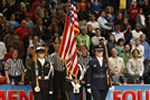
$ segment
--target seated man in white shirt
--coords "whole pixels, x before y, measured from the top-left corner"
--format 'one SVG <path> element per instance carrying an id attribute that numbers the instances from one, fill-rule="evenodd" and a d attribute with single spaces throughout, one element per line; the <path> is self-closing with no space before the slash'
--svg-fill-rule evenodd
<path id="1" fill-rule="evenodd" d="M 98 22 L 101 28 L 105 29 L 106 30 L 112 30 L 112 27 L 109 27 L 105 24 L 108 24 L 107 20 L 104 18 L 106 15 L 104 10 L 101 10 L 100 13 L 100 17 L 98 18 Z"/>
<path id="2" fill-rule="evenodd" d="M 133 45 L 132 48 L 131 53 L 134 49 L 138 49 L 139 50 L 139 54 L 138 58 L 141 58 L 142 61 L 144 61 L 144 47 L 145 46 L 141 45 L 141 39 L 140 38 L 136 38 L 135 41 L 136 45 Z"/>
<path id="3" fill-rule="evenodd" d="M 94 46 L 95 46 L 99 45 L 99 41 L 102 37 L 101 34 L 101 30 L 98 28 L 95 29 L 96 35 L 97 36 L 92 37 L 91 41 Z"/>
<path id="4" fill-rule="evenodd" d="M 135 29 L 131 31 L 132 35 L 132 37 L 130 41 L 130 45 L 133 45 L 131 46 L 135 45 L 135 40 L 136 38 L 140 38 L 140 37 L 143 33 L 144 32 L 140 31 L 141 27 L 140 24 L 136 24 Z"/>
<path id="5" fill-rule="evenodd" d="M 92 25 L 92 32 L 95 33 L 95 29 L 98 28 L 100 28 L 99 23 L 95 20 L 96 18 L 94 14 L 91 15 L 91 19 L 86 25 L 86 26 L 90 24 Z"/>
<path id="6" fill-rule="evenodd" d="M 120 38 L 124 39 L 125 42 L 124 34 L 121 32 L 120 31 L 121 27 L 120 29 L 120 25 L 116 25 L 115 28 L 115 32 L 112 32 L 113 36 L 114 34 L 115 40 L 117 43 Z"/>
<path id="7" fill-rule="evenodd" d="M 108 31 L 112 31 L 112 26 L 107 25 L 108 23 L 106 19 L 104 17 L 106 16 L 105 11 L 106 10 L 101 10 L 100 12 L 100 16 L 97 21 L 98 21 L 99 24 L 101 29 L 102 29 L 103 33 L 102 31 L 103 34 L 101 35 L 105 37 L 108 39 L 108 38 L 110 34 L 109 35 L 110 32 Z"/>

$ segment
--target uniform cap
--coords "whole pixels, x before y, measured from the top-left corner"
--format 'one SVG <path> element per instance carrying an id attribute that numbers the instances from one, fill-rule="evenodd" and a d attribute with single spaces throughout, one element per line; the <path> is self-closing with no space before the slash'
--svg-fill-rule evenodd
<path id="1" fill-rule="evenodd" d="M 37 47 L 36 52 L 36 53 L 41 51 L 44 52 L 45 52 L 45 51 L 44 47 Z"/>
<path id="2" fill-rule="evenodd" d="M 102 52 L 104 51 L 104 47 L 102 45 L 98 45 L 96 46 L 95 47 L 95 51 Z"/>

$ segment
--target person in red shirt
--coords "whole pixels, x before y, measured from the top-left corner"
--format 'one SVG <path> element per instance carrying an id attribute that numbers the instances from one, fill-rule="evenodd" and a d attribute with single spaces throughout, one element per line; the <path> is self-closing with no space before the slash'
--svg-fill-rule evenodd
<path id="1" fill-rule="evenodd" d="M 27 4 L 26 8 L 28 9 L 25 11 L 24 10 L 25 17 L 27 14 L 30 15 L 30 21 L 31 19 L 34 23 L 36 19 L 36 15 L 35 12 L 31 10 L 31 8 L 30 4 Z"/>
<path id="2" fill-rule="evenodd" d="M 24 36 L 28 35 L 28 31 L 27 24 L 26 20 L 23 20 L 21 23 L 21 27 L 19 27 L 16 31 L 16 33 L 19 33 L 21 41 L 23 40 Z"/>
<path id="3" fill-rule="evenodd" d="M 41 6 L 41 2 L 38 0 L 34 0 L 36 1 L 32 3 L 32 10 L 35 11 L 37 7 Z"/>
<path id="4" fill-rule="evenodd" d="M 135 0 L 133 0 L 132 5 L 132 6 L 129 11 L 129 14 L 131 18 L 131 25 L 134 30 L 136 22 L 136 20 L 135 22 L 136 18 L 136 17 L 138 13 L 139 7 L 137 7 L 137 1 Z"/>
<path id="5" fill-rule="evenodd" d="M 9 46 L 8 44 L 7 50 L 8 50 L 4 57 L 4 66 L 6 62 L 10 57 L 11 59 L 11 53 L 13 52 L 14 48 L 12 44 L 10 44 Z"/>

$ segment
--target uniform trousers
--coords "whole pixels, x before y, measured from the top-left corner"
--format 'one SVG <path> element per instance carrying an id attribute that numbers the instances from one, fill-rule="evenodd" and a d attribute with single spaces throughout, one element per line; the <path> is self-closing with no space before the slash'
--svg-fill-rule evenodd
<path id="1" fill-rule="evenodd" d="M 64 85 L 65 81 L 65 75 L 64 71 L 58 71 L 54 70 L 54 74 L 53 87 L 53 100 L 57 100 L 58 92 L 59 87 L 61 91 L 61 100 L 66 100 L 65 92 L 63 90 Z"/>
<path id="2" fill-rule="evenodd" d="M 39 92 L 35 92 L 33 89 L 33 95 L 34 93 L 35 100 L 50 100 L 49 90 L 47 89 L 41 89 L 41 91 Z"/>
<path id="3" fill-rule="evenodd" d="M 69 100 L 81 100 L 81 93 L 75 94 L 72 92 L 67 92 Z"/>
<path id="4" fill-rule="evenodd" d="M 100 90 L 93 88 L 91 90 L 93 97 L 94 100 L 105 100 L 106 94 L 107 94 L 107 90 Z"/>

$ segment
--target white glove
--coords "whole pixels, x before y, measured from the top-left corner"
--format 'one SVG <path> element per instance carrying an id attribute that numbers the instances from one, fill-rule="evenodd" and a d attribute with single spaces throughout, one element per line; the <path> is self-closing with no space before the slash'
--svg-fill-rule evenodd
<path id="1" fill-rule="evenodd" d="M 50 93 L 52 96 L 53 92 L 54 91 L 49 91 L 49 95 Z"/>
<path id="2" fill-rule="evenodd" d="M 78 83 L 74 85 L 74 90 L 73 88 L 74 93 L 79 93 L 80 91 L 80 87 L 82 86 Z"/>
<path id="3" fill-rule="evenodd" d="M 88 91 L 91 95 L 91 89 L 89 89 L 91 88 L 87 89 L 87 93 Z"/>

